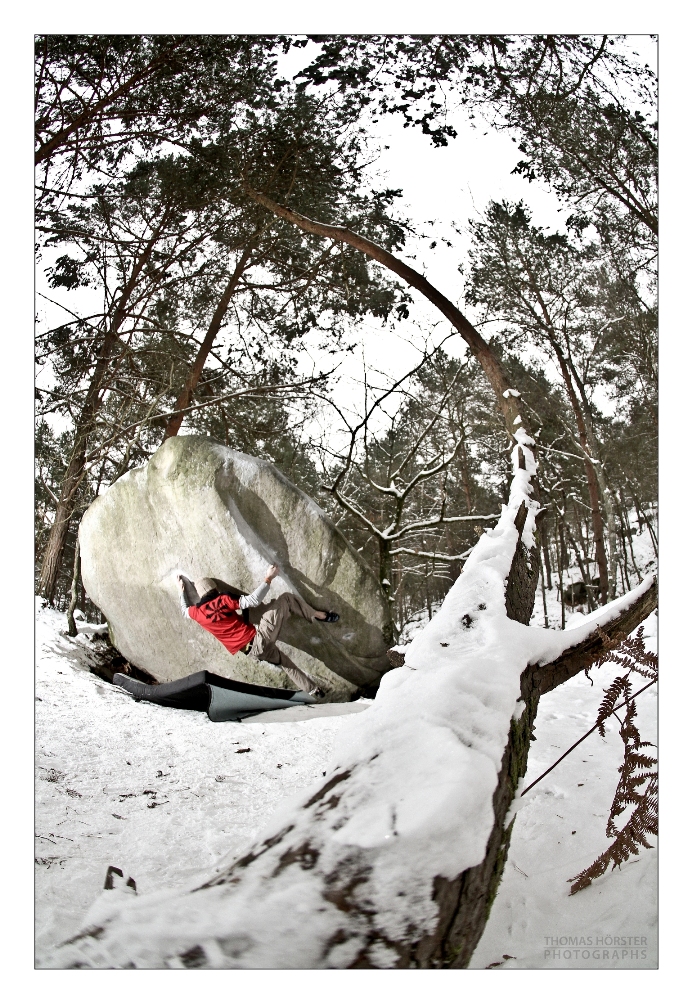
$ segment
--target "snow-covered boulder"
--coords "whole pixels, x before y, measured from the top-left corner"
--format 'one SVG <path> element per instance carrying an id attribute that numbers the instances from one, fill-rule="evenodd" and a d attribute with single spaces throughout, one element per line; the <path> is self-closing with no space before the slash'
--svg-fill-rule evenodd
<path id="1" fill-rule="evenodd" d="M 249 682 L 294 688 L 285 675 L 241 654 L 231 656 L 216 639 L 180 613 L 176 578 L 179 573 L 189 578 L 212 577 L 249 592 L 262 582 L 268 564 L 277 563 L 282 571 L 272 584 L 267 600 L 290 589 L 318 608 L 339 611 L 339 623 L 319 626 L 291 617 L 280 640 L 297 665 L 324 681 L 332 699 L 348 699 L 357 688 L 371 686 L 389 667 L 382 630 L 387 610 L 375 576 L 317 505 L 268 462 L 237 452 L 203 436 L 179 436 L 168 439 L 143 467 L 128 472 L 93 502 L 83 517 L 79 533 L 83 580 L 87 593 L 108 619 L 113 644 L 133 663 L 161 681 L 172 681 L 202 669 Z"/>

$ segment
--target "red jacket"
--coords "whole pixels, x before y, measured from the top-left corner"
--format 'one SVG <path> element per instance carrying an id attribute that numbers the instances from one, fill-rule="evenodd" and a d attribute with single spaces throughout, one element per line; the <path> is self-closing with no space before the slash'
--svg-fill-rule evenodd
<path id="1" fill-rule="evenodd" d="M 188 615 L 218 639 L 231 654 L 235 654 L 247 645 L 254 638 L 256 631 L 253 626 L 245 623 L 242 618 L 238 600 L 226 595 L 221 595 L 200 606 L 189 606 Z"/>

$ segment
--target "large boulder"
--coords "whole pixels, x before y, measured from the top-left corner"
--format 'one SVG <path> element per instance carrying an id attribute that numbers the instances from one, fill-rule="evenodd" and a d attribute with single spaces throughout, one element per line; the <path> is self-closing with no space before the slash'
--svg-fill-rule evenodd
<path id="1" fill-rule="evenodd" d="M 128 660 L 160 681 L 171 681 L 205 668 L 226 677 L 275 686 L 295 687 L 282 672 L 240 654 L 233 656 L 197 624 L 180 615 L 177 574 L 193 580 L 209 576 L 250 593 L 263 579 L 268 563 L 278 563 L 281 573 L 272 584 L 267 600 L 287 590 L 298 593 L 315 608 L 336 610 L 342 618 L 335 624 L 323 626 L 292 617 L 282 632 L 280 643 L 300 667 L 324 681 L 332 699 L 349 699 L 356 691 L 369 689 L 389 667 L 382 630 L 386 620 L 386 601 L 373 574 L 316 503 L 294 485 L 270 463 L 233 450 L 209 438 L 191 435 L 169 438 L 144 466 L 126 473 L 90 505 L 82 520 L 79 533 L 83 581 L 86 591 L 108 620 L 112 642 Z"/>

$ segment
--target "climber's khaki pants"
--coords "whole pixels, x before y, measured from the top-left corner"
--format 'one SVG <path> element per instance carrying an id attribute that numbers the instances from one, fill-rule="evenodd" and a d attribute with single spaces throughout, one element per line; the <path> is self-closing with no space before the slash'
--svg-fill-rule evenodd
<path id="1" fill-rule="evenodd" d="M 311 622 L 319 611 L 314 609 L 300 597 L 292 593 L 285 592 L 270 602 L 261 604 L 248 610 L 250 623 L 257 629 L 248 654 L 252 657 L 282 667 L 291 680 L 303 691 L 308 692 L 321 684 L 298 668 L 292 661 L 276 644 L 283 622 L 291 615 L 300 616 Z"/>

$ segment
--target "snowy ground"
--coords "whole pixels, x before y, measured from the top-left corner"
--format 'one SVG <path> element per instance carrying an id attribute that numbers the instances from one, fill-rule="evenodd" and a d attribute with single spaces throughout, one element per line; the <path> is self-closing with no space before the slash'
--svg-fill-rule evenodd
<path id="1" fill-rule="evenodd" d="M 37 621 L 36 744 L 37 748 L 36 945 L 38 958 L 79 930 L 89 908 L 101 892 L 107 868 L 114 864 L 136 880 L 138 893 L 176 886 L 238 854 L 264 827 L 280 800 L 317 781 L 327 767 L 336 735 L 349 715 L 367 710 L 370 701 L 268 712 L 241 723 L 213 724 L 204 714 L 139 703 L 89 672 L 89 627 L 74 640 L 64 636 L 65 616 L 43 608 Z M 484 935 L 472 961 L 471 968 L 656 968 L 656 850 L 647 850 L 570 898 L 568 881 L 610 845 L 604 830 L 623 750 L 618 734 L 611 723 L 604 740 L 595 733 L 520 802 L 505 873 Z M 527 785 L 592 725 L 604 688 L 618 670 L 608 666 L 594 671 L 594 687 L 581 675 L 542 699 L 526 780 Z M 656 742 L 656 686 L 637 699 L 642 737 Z M 560 614 L 555 589 L 548 597 L 550 623 Z M 655 643 L 656 617 L 645 623 L 649 646 Z M 640 536 L 642 570 L 652 563 Z M 539 591 L 534 622 L 543 623 L 542 599 Z"/>
<path id="2" fill-rule="evenodd" d="M 36 732 L 37 795 L 36 814 L 36 946 L 38 955 L 78 931 L 86 911 L 102 890 L 109 864 L 134 877 L 139 893 L 174 885 L 240 851 L 264 826 L 280 799 L 318 780 L 331 753 L 334 736 L 345 716 L 368 708 L 370 700 L 261 713 L 246 722 L 213 724 L 205 714 L 135 702 L 129 695 L 94 676 L 88 669 L 89 629 L 74 640 L 64 636 L 65 615 L 43 608 L 37 620 Z"/>

